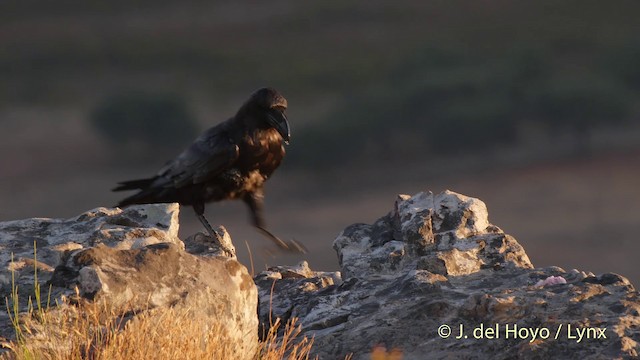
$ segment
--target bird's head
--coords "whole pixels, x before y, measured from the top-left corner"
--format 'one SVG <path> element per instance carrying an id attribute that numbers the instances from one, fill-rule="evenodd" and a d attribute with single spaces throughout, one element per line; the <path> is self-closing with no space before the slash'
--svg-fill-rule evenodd
<path id="1" fill-rule="evenodd" d="M 287 108 L 287 101 L 279 92 L 272 88 L 261 88 L 253 93 L 246 104 L 251 107 L 256 108 L 260 113 L 264 114 L 264 119 L 269 126 L 275 128 L 282 137 L 285 143 L 288 144 L 290 137 L 290 127 L 285 113 Z"/>

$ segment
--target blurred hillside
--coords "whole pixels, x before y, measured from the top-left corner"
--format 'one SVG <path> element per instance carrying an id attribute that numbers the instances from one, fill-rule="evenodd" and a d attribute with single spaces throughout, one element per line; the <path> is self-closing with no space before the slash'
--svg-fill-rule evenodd
<path id="1" fill-rule="evenodd" d="M 108 192 L 117 181 L 150 175 L 185 145 L 191 135 L 230 116 L 254 89 L 267 85 L 277 88 L 289 99 L 292 140 L 285 163 L 267 186 L 267 219 L 276 233 L 303 241 L 315 252 L 310 264 L 323 268 L 336 267 L 330 244 L 338 231 L 353 222 L 375 220 L 399 192 L 451 189 L 486 200 L 493 221 L 524 244 L 535 265 L 557 265 L 597 270 L 605 260 L 638 283 L 640 272 L 630 264 L 640 247 L 632 236 L 640 230 L 640 221 L 631 214 L 640 212 L 640 192 L 635 185 L 640 174 L 640 73 L 639 2 L 621 1 L 607 5 L 594 1 L 430 1 L 347 1 L 299 2 L 287 0 L 265 2 L 157 1 L 6 1 L 0 4 L 0 220 L 38 216 L 67 217 L 94 207 L 114 205 L 120 195 Z M 242 204 L 212 204 L 206 209 L 213 221 L 227 225 L 240 248 L 245 238 L 260 249 L 262 239 L 249 227 Z M 201 230 L 189 209 L 183 209 L 183 234 Z M 584 249 L 582 258 L 567 260 L 559 252 L 571 248 Z M 286 257 L 268 263 L 300 260 Z"/>

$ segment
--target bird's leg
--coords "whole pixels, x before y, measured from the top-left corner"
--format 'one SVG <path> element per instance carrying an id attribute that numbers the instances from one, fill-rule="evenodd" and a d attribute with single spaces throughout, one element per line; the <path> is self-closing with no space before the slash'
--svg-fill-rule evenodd
<path id="1" fill-rule="evenodd" d="M 222 236 L 216 231 L 213 228 L 205 217 L 204 214 L 204 204 L 197 204 L 193 205 L 194 210 L 199 220 L 205 228 L 211 237 L 213 237 L 219 241 L 217 242 L 222 242 Z"/>
<path id="2" fill-rule="evenodd" d="M 289 251 L 302 253 L 306 253 L 306 248 L 301 244 L 293 240 L 287 243 L 282 240 L 263 227 L 257 227 L 258 230 L 262 232 L 265 236 L 275 242 L 277 246 L 285 250 Z"/>
<path id="3" fill-rule="evenodd" d="M 279 238 L 266 229 L 265 223 L 262 214 L 262 193 L 253 193 L 244 197 L 245 202 L 249 207 L 253 224 L 259 230 L 268 238 L 273 241 L 276 245 L 284 250 L 301 253 L 306 253 L 306 248 L 301 244 L 294 240 L 287 242 L 284 241 Z"/>

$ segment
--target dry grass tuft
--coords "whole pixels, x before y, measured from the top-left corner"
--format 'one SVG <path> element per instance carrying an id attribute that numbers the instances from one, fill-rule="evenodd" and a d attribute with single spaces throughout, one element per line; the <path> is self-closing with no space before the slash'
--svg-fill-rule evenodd
<path id="1" fill-rule="evenodd" d="M 90 359 L 94 360 L 179 359 L 236 359 L 236 346 L 220 326 L 211 327 L 202 317 L 194 317 L 190 311 L 185 309 L 178 310 L 174 308 L 144 310 L 137 313 L 130 312 L 124 314 L 102 303 L 86 303 L 76 306 L 64 305 L 57 309 L 53 309 L 37 316 L 23 316 L 19 325 L 23 340 L 10 343 L 14 359 L 56 359 L 73 360 Z M 277 334 L 281 324 L 279 318 L 268 332 L 266 340 L 260 343 L 254 359 L 274 360 L 279 359 L 308 360 L 313 341 L 304 337 L 299 341 L 295 338 L 300 334 L 301 329 L 294 318 L 285 325 L 284 335 L 278 339 Z"/>
<path id="2" fill-rule="evenodd" d="M 260 343 L 257 358 L 263 360 L 277 360 L 281 359 L 298 360 L 308 360 L 313 343 L 313 339 L 304 338 L 296 343 L 295 341 L 301 333 L 301 326 L 296 326 L 297 318 L 290 319 L 285 326 L 284 332 L 282 337 L 278 339 L 278 331 L 281 325 L 280 317 L 275 322 L 270 328 L 266 336 L 264 341 Z"/>
<path id="3" fill-rule="evenodd" d="M 34 296 L 28 298 L 28 309 L 25 314 L 20 312 L 18 288 L 12 271 L 12 293 L 6 300 L 7 311 L 17 338 L 12 342 L 2 344 L 11 351 L 0 355 L 0 359 L 30 360 L 35 359 L 78 360 L 197 359 L 236 359 L 241 352 L 223 324 L 209 324 L 206 317 L 195 315 L 191 309 L 173 307 L 168 309 L 153 309 L 147 308 L 135 310 L 131 303 L 116 309 L 103 301 L 91 302 L 81 299 L 77 288 L 73 301 L 63 298 L 62 303 L 52 308 L 48 296 L 44 305 L 38 280 L 37 259 L 34 263 Z M 280 319 L 276 319 L 267 333 L 264 341 L 259 343 L 253 358 L 257 360 L 277 360 L 281 359 L 308 360 L 313 341 L 305 337 L 298 341 L 297 337 L 301 332 L 301 326 L 296 326 L 297 318 L 292 318 L 285 326 L 282 337 L 278 337 L 278 331 L 281 325 Z M 34 242 L 34 260 L 37 255 Z"/>

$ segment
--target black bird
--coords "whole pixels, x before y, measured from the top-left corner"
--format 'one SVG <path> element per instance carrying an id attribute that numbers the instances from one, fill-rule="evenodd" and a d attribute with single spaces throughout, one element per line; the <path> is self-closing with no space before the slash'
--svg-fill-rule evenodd
<path id="1" fill-rule="evenodd" d="M 285 112 L 287 108 L 287 101 L 279 92 L 272 88 L 261 88 L 253 93 L 233 117 L 205 131 L 185 150 L 151 178 L 121 182 L 113 191 L 131 190 L 138 189 L 139 192 L 121 201 L 118 207 L 134 204 L 179 202 L 179 204 L 192 206 L 199 219 L 211 236 L 220 237 L 204 216 L 205 203 L 229 199 L 242 199 L 250 209 L 253 224 L 280 247 L 287 250 L 302 252 L 304 248 L 295 241 L 285 242 L 281 240 L 266 229 L 262 214 L 263 196 L 263 184 L 280 164 L 285 154 L 284 144 L 288 144 L 290 137 L 290 128 Z"/>

